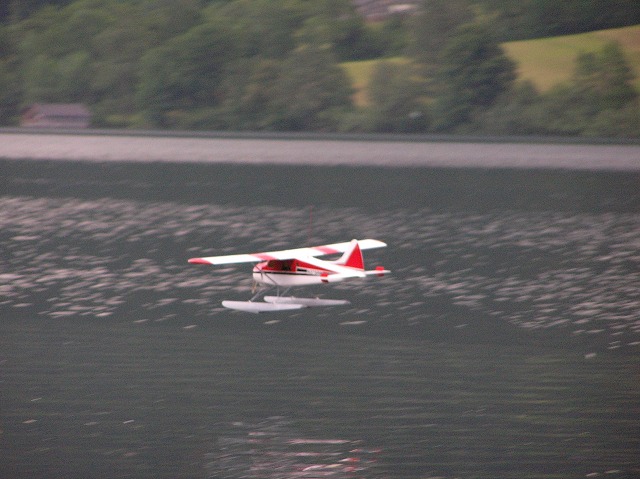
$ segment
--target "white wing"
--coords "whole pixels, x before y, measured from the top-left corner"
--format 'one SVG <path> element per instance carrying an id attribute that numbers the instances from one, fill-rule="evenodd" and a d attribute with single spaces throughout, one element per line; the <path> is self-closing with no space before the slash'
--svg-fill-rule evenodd
<path id="1" fill-rule="evenodd" d="M 342 242 L 333 244 L 311 247 L 247 254 L 241 254 L 218 256 L 195 258 L 188 259 L 189 263 L 196 264 L 205 264 L 216 265 L 274 260 L 281 260 L 307 258 L 334 254 L 343 253 L 349 249 L 351 242 Z M 379 248 L 388 246 L 384 242 L 373 239 L 358 240 L 358 243 L 361 250 Z"/>

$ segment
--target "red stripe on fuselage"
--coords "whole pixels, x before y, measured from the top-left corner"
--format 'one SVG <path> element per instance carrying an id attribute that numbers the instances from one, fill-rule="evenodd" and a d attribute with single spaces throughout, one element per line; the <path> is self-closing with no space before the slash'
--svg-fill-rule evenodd
<path id="1" fill-rule="evenodd" d="M 297 259 L 296 264 L 298 268 L 308 269 L 306 270 L 333 272 L 330 269 L 324 268 L 319 267 L 315 265 L 309 264 L 299 260 L 298 261 Z"/>
<path id="2" fill-rule="evenodd" d="M 275 273 L 300 274 L 303 275 L 312 275 L 322 273 L 333 273 L 333 271 L 329 269 L 323 268 L 298 260 L 270 260 L 257 264 L 254 268 L 254 272 Z M 299 267 L 307 271 L 298 271 Z"/>

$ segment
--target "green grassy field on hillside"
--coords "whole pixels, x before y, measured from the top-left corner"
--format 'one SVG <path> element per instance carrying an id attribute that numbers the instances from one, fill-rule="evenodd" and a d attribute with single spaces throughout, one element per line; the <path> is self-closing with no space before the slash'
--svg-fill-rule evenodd
<path id="1" fill-rule="evenodd" d="M 342 67 L 351 81 L 354 92 L 354 101 L 357 106 L 364 106 L 368 105 L 369 101 L 367 92 L 370 80 L 376 66 L 383 61 L 388 61 L 400 63 L 405 63 L 409 61 L 406 57 L 394 57 L 392 58 L 378 59 L 348 62 L 342 63 Z"/>
<path id="2" fill-rule="evenodd" d="M 546 91 L 559 83 L 569 80 L 575 68 L 575 61 L 579 54 L 598 51 L 609 42 L 615 41 L 620 44 L 630 65 L 636 74 L 635 86 L 640 91 L 640 25 L 629 27 L 592 32 L 581 34 L 505 43 L 503 46 L 509 57 L 517 63 L 519 79 L 529 80 L 541 91 Z"/>
<path id="3" fill-rule="evenodd" d="M 558 84 L 569 80 L 574 71 L 576 59 L 580 53 L 596 52 L 610 41 L 615 41 L 620 44 L 636 76 L 634 84 L 637 90 L 640 91 L 640 25 L 592 32 L 581 34 L 503 43 L 506 53 L 517 64 L 519 80 L 530 80 L 540 92 L 544 92 Z M 351 80 L 355 91 L 354 100 L 357 106 L 364 106 L 368 104 L 367 91 L 370 79 L 376 65 L 383 60 L 375 59 L 363 61 L 346 62 L 341 65 Z M 394 57 L 391 61 L 409 61 L 402 57 Z"/>
<path id="4" fill-rule="evenodd" d="M 354 101 L 357 106 L 365 106 L 368 104 L 367 93 L 368 86 L 374 67 L 382 60 L 375 59 L 373 60 L 369 60 L 346 62 L 341 64 L 342 67 L 351 81 L 354 92 Z"/>

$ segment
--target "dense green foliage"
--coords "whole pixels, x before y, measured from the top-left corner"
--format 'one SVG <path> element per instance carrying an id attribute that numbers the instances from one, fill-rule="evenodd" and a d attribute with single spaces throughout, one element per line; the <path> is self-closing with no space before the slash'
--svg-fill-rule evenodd
<path id="1" fill-rule="evenodd" d="M 620 48 L 612 43 L 597 53 L 579 56 L 572 81 L 543 94 L 516 80 L 516 65 L 506 57 L 499 43 L 504 39 L 573 32 L 640 21 L 640 10 L 635 1 L 609 0 L 606 15 L 600 14 L 604 0 L 567 0 L 560 9 L 557 2 L 538 0 L 423 0 L 419 12 L 409 17 L 395 16 L 376 24 L 365 23 L 349 0 L 33 0 L 4 2 L 0 8 L 0 124 L 16 124 L 21 109 L 34 102 L 83 102 L 92 108 L 95 126 L 146 127 L 197 129 L 427 132 L 431 131 L 518 134 L 533 133 L 579 135 L 640 136 L 638 96 L 632 85 L 633 75 Z M 380 61 L 370 80 L 366 104 L 354 105 L 352 86 L 340 62 L 405 55 L 406 61 Z"/>
<path id="2" fill-rule="evenodd" d="M 441 86 L 435 105 L 436 129 L 447 131 L 468 121 L 475 109 L 489 108 L 500 94 L 508 90 L 515 78 L 515 65 L 508 59 L 491 34 L 487 25 L 479 24 L 464 24 L 456 29 L 445 46 L 440 59 L 438 80 Z"/>
<path id="3" fill-rule="evenodd" d="M 496 34 L 501 41 L 544 37 L 579 33 L 609 28 L 640 24 L 640 3 L 635 0 L 482 0 L 472 0 L 469 2 L 479 6 L 495 19 L 492 22 Z"/>

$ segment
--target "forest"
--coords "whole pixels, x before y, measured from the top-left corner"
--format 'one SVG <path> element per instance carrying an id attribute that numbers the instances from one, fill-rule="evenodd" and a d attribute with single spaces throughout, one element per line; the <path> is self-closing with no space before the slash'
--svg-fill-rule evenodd
<path id="1" fill-rule="evenodd" d="M 413 14 L 394 14 L 375 22 L 366 22 L 350 0 L 15 0 L 0 3 L 0 126 L 19 125 L 21 111 L 33 103 L 85 103 L 93 113 L 93 126 L 105 128 L 148 128 L 188 130 L 370 132 L 578 136 L 640 138 L 640 103 L 634 71 L 621 45 L 613 40 L 597 50 L 578 53 L 570 79 L 542 92 L 520 76 L 517 63 L 505 53 L 504 42 L 562 35 L 640 24 L 640 1 L 624 0 L 422 0 Z M 376 60 L 363 91 L 358 91 L 346 65 Z"/>

